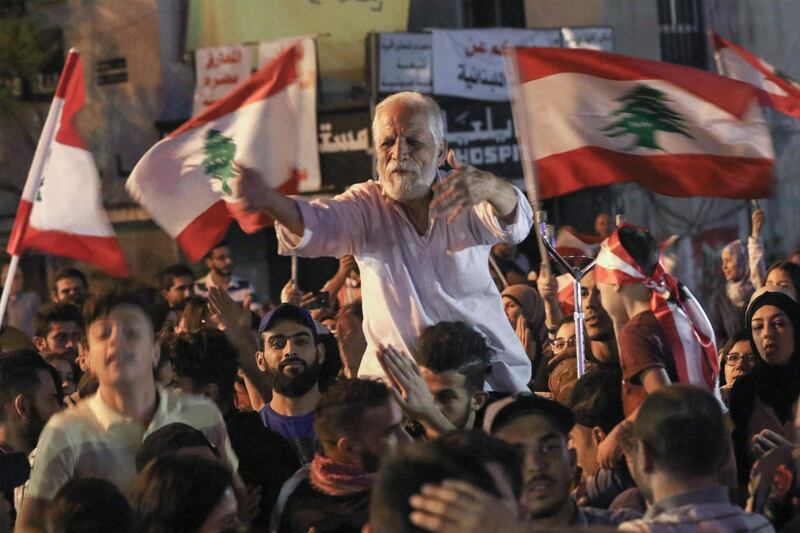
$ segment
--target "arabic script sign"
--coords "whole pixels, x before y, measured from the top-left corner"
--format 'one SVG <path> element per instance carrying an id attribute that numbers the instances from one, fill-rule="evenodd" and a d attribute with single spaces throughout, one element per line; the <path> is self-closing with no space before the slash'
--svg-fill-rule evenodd
<path id="1" fill-rule="evenodd" d="M 253 52 L 251 46 L 228 46 L 226 47 L 197 49 L 195 53 L 196 78 L 197 82 L 194 97 L 193 116 L 208 106 L 225 96 L 240 83 L 250 76 L 252 69 Z"/>
<path id="2" fill-rule="evenodd" d="M 491 29 L 459 30 L 433 30 L 433 93 L 440 95 L 446 95 L 488 101 L 509 101 L 502 53 L 505 46 L 561 47 L 561 35 L 559 29 L 526 29 L 495 28 Z"/>
<path id="3" fill-rule="evenodd" d="M 431 52 L 432 38 L 430 33 L 380 33 L 379 38 L 379 83 L 378 92 L 383 93 L 392 93 L 402 91 L 416 91 L 424 93 L 431 93 L 432 89 L 431 72 Z"/>
<path id="4" fill-rule="evenodd" d="M 613 51 L 613 28 L 609 27 L 565 27 L 561 29 L 564 48 L 583 48 L 609 52 Z"/>

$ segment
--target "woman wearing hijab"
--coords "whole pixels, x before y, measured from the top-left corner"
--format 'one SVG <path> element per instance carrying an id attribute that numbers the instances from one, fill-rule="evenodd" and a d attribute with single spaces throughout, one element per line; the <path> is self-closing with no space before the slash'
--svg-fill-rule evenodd
<path id="1" fill-rule="evenodd" d="M 717 346 L 723 346 L 740 329 L 745 326 L 745 307 L 755 289 L 751 281 L 747 250 L 740 240 L 736 240 L 724 247 L 721 253 L 722 263 L 722 269 L 725 279 L 725 284 L 717 289 L 712 296 L 709 316 L 716 338 Z"/>
<path id="2" fill-rule="evenodd" d="M 752 297 L 746 313 L 746 320 L 751 332 L 750 339 L 753 351 L 757 355 L 754 368 L 750 373 L 738 378 L 731 391 L 729 400 L 731 417 L 734 425 L 733 438 L 740 483 L 740 491 L 745 488 L 752 466 L 762 448 L 759 434 L 767 430 L 785 439 L 791 436 L 794 406 L 800 394 L 800 304 L 782 287 L 768 286 L 758 290 Z"/>
<path id="3" fill-rule="evenodd" d="M 550 355 L 544 353 L 549 344 L 548 332 L 545 323 L 545 309 L 542 299 L 536 290 L 525 284 L 517 284 L 506 287 L 501 294 L 505 311 L 511 325 L 515 330 L 527 353 L 532 365 L 532 376 L 537 376 L 537 372 L 542 365 L 542 361 Z"/>

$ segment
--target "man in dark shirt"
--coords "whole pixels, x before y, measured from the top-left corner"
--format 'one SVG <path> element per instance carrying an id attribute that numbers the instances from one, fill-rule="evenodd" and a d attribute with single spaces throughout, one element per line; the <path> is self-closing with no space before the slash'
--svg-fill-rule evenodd
<path id="1" fill-rule="evenodd" d="M 260 490 L 259 511 L 255 514 L 252 526 L 265 530 L 268 525 L 271 512 L 283 483 L 299 468 L 299 461 L 294 447 L 285 439 L 263 425 L 257 413 L 237 411 L 234 407 L 234 383 L 237 370 L 236 353 L 221 330 L 203 329 L 198 332 L 178 335 L 169 342 L 169 354 L 175 376 L 175 387 L 190 393 L 205 395 L 214 401 L 223 415 L 232 447 L 239 460 L 239 473 L 251 493 Z"/>
<path id="2" fill-rule="evenodd" d="M 296 445 L 302 463 L 309 463 L 314 453 L 314 411 L 321 395 L 318 382 L 325 351 L 318 337 L 315 323 L 307 311 L 298 306 L 286 303 L 279 306 L 264 316 L 258 330 L 263 349 L 255 354 L 259 369 L 266 374 L 272 390 L 272 398 L 259 412 L 263 424 Z"/>
<path id="3" fill-rule="evenodd" d="M 360 533 L 368 519 L 369 495 L 381 459 L 401 442 L 411 440 L 404 431 L 402 413 L 387 387 L 380 382 L 357 379 L 336 382 L 324 392 L 316 410 L 315 429 L 323 451 L 316 454 L 309 470 L 309 477 L 299 482 L 284 506 L 279 529 L 279 533 L 307 533 L 312 527 L 315 532 Z"/>

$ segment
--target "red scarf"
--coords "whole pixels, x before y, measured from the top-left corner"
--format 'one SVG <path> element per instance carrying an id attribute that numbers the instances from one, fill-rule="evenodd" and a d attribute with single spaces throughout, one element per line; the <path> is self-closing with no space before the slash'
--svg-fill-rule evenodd
<path id="1" fill-rule="evenodd" d="M 322 493 L 332 496 L 342 496 L 370 490 L 376 474 L 370 473 L 358 466 L 347 463 L 337 462 L 317 453 L 311 463 L 310 476 L 311 485 Z"/>
<path id="2" fill-rule="evenodd" d="M 691 297 L 684 297 L 676 279 L 665 271 L 660 260 L 651 276 L 646 275 L 620 243 L 618 232 L 614 232 L 602 245 L 595 268 L 595 282 L 615 283 L 619 285 L 632 284 L 642 284 L 651 289 L 650 307 L 670 344 L 680 382 L 703 386 L 716 394 L 718 388 L 719 362 L 717 358 L 713 330 L 703 310 L 684 286 L 683 290 Z"/>

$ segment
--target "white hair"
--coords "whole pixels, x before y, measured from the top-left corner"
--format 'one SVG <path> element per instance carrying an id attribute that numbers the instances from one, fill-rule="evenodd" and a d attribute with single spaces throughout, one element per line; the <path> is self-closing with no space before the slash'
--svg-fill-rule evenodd
<path id="1" fill-rule="evenodd" d="M 442 111 L 440 107 L 432 98 L 417 92 L 406 91 L 393 94 L 387 97 L 376 106 L 372 124 L 372 128 L 373 140 L 377 138 L 377 120 L 384 107 L 388 106 L 394 103 L 398 103 L 417 112 L 424 112 L 427 117 L 428 127 L 435 144 L 438 148 L 444 138 L 444 124 Z"/>

